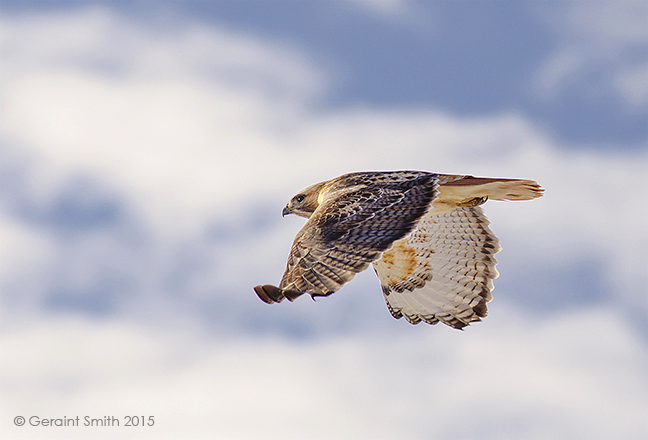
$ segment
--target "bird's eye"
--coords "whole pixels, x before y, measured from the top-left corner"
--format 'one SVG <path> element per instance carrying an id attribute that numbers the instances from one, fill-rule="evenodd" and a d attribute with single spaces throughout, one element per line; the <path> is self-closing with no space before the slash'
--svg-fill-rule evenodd
<path id="1" fill-rule="evenodd" d="M 305 199 L 305 196 L 301 194 L 295 196 L 294 201 L 298 203 L 302 203 Z"/>

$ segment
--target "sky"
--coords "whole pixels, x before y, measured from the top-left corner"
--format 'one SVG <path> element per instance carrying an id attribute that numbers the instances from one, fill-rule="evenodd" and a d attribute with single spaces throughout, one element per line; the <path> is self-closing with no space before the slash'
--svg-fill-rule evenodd
<path id="1" fill-rule="evenodd" d="M 644 1 L 509 2 L 505 1 L 181 1 L 1 1 L 0 6 L 0 409 L 0 437 L 16 439 L 102 438 L 337 439 L 639 439 L 648 436 L 648 266 L 646 230 L 648 171 L 648 7 Z M 252 286 L 279 283 L 292 240 L 304 220 L 280 214 L 290 197 L 308 185 L 352 171 L 400 169 L 531 179 L 545 187 L 545 197 L 529 202 L 487 202 L 484 209 L 502 245 L 489 316 L 461 332 L 441 325 L 412 325 L 389 316 L 375 274 L 366 270 L 331 297 L 268 305 L 257 299 Z M 117 417 L 121 426 L 87 427 L 30 426 L 33 416 L 43 419 Z M 154 426 L 123 427 L 127 416 L 153 417 Z M 18 415 L 28 420 L 24 427 L 14 424 Z"/>

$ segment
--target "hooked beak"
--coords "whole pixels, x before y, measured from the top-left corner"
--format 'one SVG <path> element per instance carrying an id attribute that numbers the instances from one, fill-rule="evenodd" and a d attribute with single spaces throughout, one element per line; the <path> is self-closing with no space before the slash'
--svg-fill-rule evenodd
<path id="1" fill-rule="evenodd" d="M 286 217 L 284 216 L 291 214 L 292 212 L 286 204 L 286 207 L 283 208 L 282 213 L 282 217 Z"/>

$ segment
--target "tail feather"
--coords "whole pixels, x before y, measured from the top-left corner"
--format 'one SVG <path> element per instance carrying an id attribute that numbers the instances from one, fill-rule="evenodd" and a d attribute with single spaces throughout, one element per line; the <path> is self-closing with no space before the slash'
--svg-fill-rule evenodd
<path id="1" fill-rule="evenodd" d="M 542 196 L 544 191 L 535 181 L 518 179 L 488 178 L 482 178 L 470 176 L 440 175 L 439 200 L 455 200 L 459 202 L 465 200 L 486 197 L 492 200 L 531 200 Z"/>

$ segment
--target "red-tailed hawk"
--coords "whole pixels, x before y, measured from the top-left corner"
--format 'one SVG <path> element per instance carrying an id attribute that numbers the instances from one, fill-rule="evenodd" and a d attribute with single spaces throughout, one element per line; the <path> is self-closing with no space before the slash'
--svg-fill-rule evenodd
<path id="1" fill-rule="evenodd" d="M 286 270 L 278 287 L 270 285 L 256 286 L 254 291 L 266 303 L 279 302 L 286 298 L 291 301 L 305 293 L 314 297 L 331 295 L 371 264 L 379 278 L 386 303 L 393 318 L 404 318 L 413 325 L 423 321 L 429 324 L 442 322 L 458 330 L 487 315 L 486 303 L 492 300 L 493 279 L 498 276 L 495 255 L 500 249 L 498 240 L 489 228 L 489 223 L 479 206 L 488 200 L 527 200 L 541 197 L 543 190 L 535 181 L 438 174 L 419 171 L 397 171 L 393 172 L 360 172 L 347 174 L 309 187 L 295 195 L 283 209 L 283 215 L 294 214 L 309 219 L 295 238 L 288 259 Z"/>

